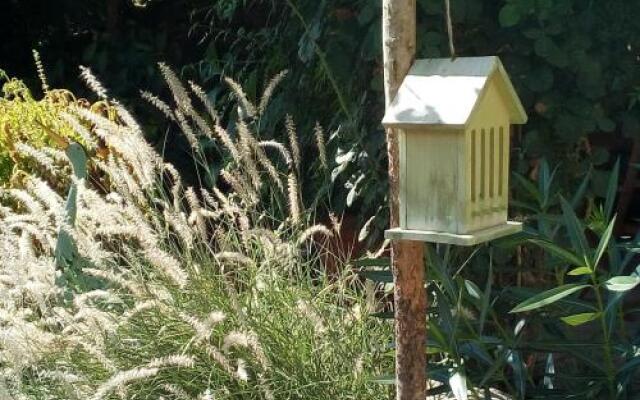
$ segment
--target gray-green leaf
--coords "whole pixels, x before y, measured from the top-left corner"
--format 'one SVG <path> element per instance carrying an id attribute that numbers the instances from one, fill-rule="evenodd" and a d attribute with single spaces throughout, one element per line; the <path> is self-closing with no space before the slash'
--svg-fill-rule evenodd
<path id="1" fill-rule="evenodd" d="M 549 305 L 580 290 L 590 287 L 589 285 L 571 284 L 567 284 L 546 291 L 536 295 L 521 303 L 509 312 L 514 313 L 529 311 Z"/>
<path id="2" fill-rule="evenodd" d="M 594 320 L 599 317 L 599 313 L 595 313 L 584 313 L 576 314 L 560 318 L 562 321 L 569 325 L 573 326 L 577 326 Z"/>
<path id="3" fill-rule="evenodd" d="M 636 287 L 640 282 L 640 277 L 636 276 L 617 276 L 611 278 L 605 282 L 605 286 L 608 290 L 616 292 L 625 292 L 630 290 Z"/>

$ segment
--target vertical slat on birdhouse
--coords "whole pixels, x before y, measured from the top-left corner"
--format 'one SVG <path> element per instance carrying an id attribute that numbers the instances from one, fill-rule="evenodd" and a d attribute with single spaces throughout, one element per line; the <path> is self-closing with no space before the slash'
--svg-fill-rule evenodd
<path id="1" fill-rule="evenodd" d="M 479 224 L 483 201 L 484 200 L 483 185 L 484 181 L 482 171 L 483 173 L 482 164 L 482 131 L 474 129 L 473 131 L 474 141 L 473 150 L 475 153 L 475 157 L 474 161 L 475 165 L 475 191 L 476 197 L 472 213 L 472 229 L 476 229 Z"/>
<path id="2" fill-rule="evenodd" d="M 501 150 L 501 180 L 502 184 L 501 188 L 502 198 L 502 206 L 504 209 L 504 215 L 507 212 L 509 192 L 508 188 L 509 172 L 509 165 L 510 143 L 510 132 L 509 125 L 501 126 L 500 130 L 501 144 L 500 142 Z"/>

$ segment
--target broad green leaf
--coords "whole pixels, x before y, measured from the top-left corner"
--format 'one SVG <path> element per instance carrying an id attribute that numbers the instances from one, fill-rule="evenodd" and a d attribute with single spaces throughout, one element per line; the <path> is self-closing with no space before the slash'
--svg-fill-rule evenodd
<path id="1" fill-rule="evenodd" d="M 618 159 L 611 172 L 607 188 L 607 192 L 604 209 L 606 218 L 611 218 L 613 213 L 613 209 L 616 202 L 620 166 L 620 159 Z"/>
<path id="2" fill-rule="evenodd" d="M 601 238 L 597 249 L 595 257 L 593 261 L 593 267 L 596 269 L 604 253 L 608 247 L 616 221 L 616 217 L 614 217 L 609 224 L 607 228 Z"/>
<path id="3" fill-rule="evenodd" d="M 562 197 L 561 197 L 560 201 L 569 238 L 574 248 L 579 254 L 580 258 L 584 258 L 586 262 L 589 258 L 590 249 L 584 231 L 584 227 L 574 211 L 572 206 Z"/>
<path id="4" fill-rule="evenodd" d="M 517 173 L 514 173 L 513 176 L 518 183 L 528 192 L 530 196 L 540 204 L 542 201 L 540 193 L 534 184 L 530 180 L 523 176 Z"/>
<path id="5" fill-rule="evenodd" d="M 605 286 L 608 290 L 616 292 L 625 292 L 630 290 L 636 287 L 640 282 L 640 277 L 636 276 L 617 276 L 611 278 L 605 282 Z"/>
<path id="6" fill-rule="evenodd" d="M 372 281 L 382 283 L 393 283 L 393 276 L 390 270 L 362 270 L 358 273 L 365 278 Z"/>
<path id="7" fill-rule="evenodd" d="M 568 272 L 567 275 L 572 276 L 590 275 L 592 272 L 590 268 L 586 267 L 579 267 L 574 269 L 573 269 Z"/>
<path id="8" fill-rule="evenodd" d="M 509 312 L 514 313 L 529 311 L 546 306 L 583 289 L 590 287 L 589 285 L 571 284 L 567 284 L 546 291 L 536 295 L 521 303 Z"/>
<path id="9" fill-rule="evenodd" d="M 482 297 L 482 292 L 478 286 L 474 283 L 472 281 L 466 280 L 464 281 L 466 289 L 469 294 L 469 295 L 476 299 L 480 300 Z"/>
<path id="10" fill-rule="evenodd" d="M 521 17 L 520 12 L 517 6 L 513 4 L 506 4 L 501 10 L 499 14 L 499 21 L 501 26 L 506 27 L 510 27 L 515 25 L 519 22 Z"/>
<path id="11" fill-rule="evenodd" d="M 574 208 L 578 206 L 582 200 L 585 194 L 590 182 L 592 173 L 592 168 L 590 167 L 580 185 L 576 191 L 575 191 L 573 196 L 571 200 L 571 206 Z"/>
<path id="12" fill-rule="evenodd" d="M 583 313 L 562 317 L 561 320 L 567 324 L 573 326 L 578 326 L 591 321 L 599 317 L 599 313 Z"/>
<path id="13" fill-rule="evenodd" d="M 585 260 L 580 258 L 574 254 L 555 244 L 551 242 L 545 240 L 537 239 L 531 239 L 530 241 L 542 247 L 546 250 L 553 255 L 574 266 L 579 267 L 588 267 L 588 266 Z"/>

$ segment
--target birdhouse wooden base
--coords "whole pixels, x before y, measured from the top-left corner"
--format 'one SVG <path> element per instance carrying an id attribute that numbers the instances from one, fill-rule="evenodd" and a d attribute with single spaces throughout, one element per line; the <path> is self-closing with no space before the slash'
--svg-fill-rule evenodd
<path id="1" fill-rule="evenodd" d="M 385 238 L 393 240 L 407 240 L 457 245 L 462 246 L 470 246 L 496 239 L 517 233 L 522 231 L 522 223 L 518 222 L 508 221 L 506 223 L 465 234 L 457 234 L 445 232 L 414 230 L 410 230 L 399 228 L 390 229 L 385 231 Z"/>

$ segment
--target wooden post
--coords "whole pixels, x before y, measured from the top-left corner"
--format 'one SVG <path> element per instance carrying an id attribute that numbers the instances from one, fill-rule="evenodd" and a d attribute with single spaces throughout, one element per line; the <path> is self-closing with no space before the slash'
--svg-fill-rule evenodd
<path id="1" fill-rule="evenodd" d="M 424 246 L 423 242 L 397 241 L 392 244 L 392 262 L 395 287 L 394 298 L 395 320 L 396 357 L 397 400 L 424 400 L 426 396 L 426 357 L 425 352 L 426 330 L 426 293 L 424 285 Z M 416 0 L 383 0 L 383 46 L 385 97 L 387 107 L 391 102 L 415 58 L 416 40 Z M 389 163 L 390 200 L 390 224 L 392 228 L 399 226 L 399 159 L 397 133 L 389 128 L 386 133 Z"/>

